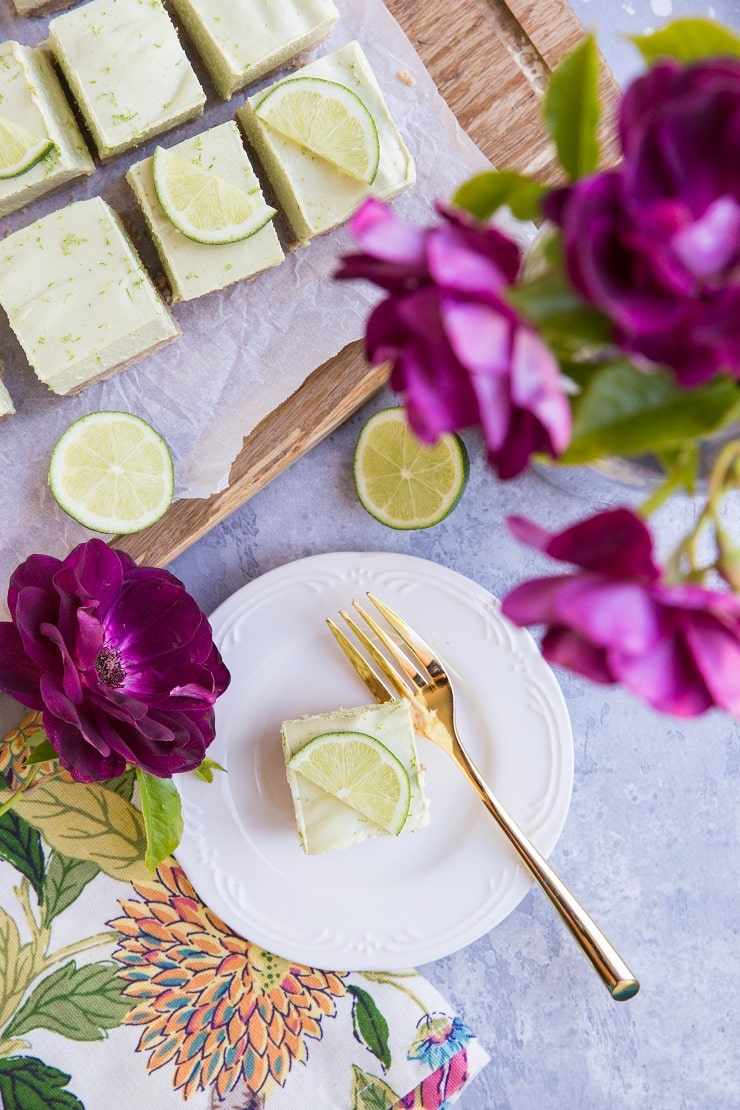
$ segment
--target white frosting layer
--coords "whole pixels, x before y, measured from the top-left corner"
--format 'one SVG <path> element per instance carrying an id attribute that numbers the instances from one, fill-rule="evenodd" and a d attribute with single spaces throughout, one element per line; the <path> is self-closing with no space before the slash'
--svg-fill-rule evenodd
<path id="1" fill-rule="evenodd" d="M 219 93 L 226 98 L 314 45 L 327 35 L 340 15 L 332 0 L 172 0 L 173 5 L 208 68 Z"/>
<path id="2" fill-rule="evenodd" d="M 0 180 L 0 217 L 23 207 L 43 195 L 79 176 L 93 173 L 94 165 L 46 52 L 40 48 L 30 48 L 8 40 L 0 46 L 0 114 L 34 134 L 47 137 L 56 145 L 43 159 L 24 173 L 12 178 Z"/>
<path id="3" fill-rule="evenodd" d="M 155 289 L 123 231 L 115 214 L 101 198 L 73 203 L 6 237 L 0 246 L 0 300 L 12 328 L 39 378 L 57 393 L 66 394 L 121 366 L 178 335 L 178 328 Z"/>
<path id="4" fill-rule="evenodd" d="M 284 256 L 272 222 L 247 239 L 231 244 L 208 245 L 195 242 L 178 231 L 165 214 L 158 201 L 152 174 L 152 159 L 148 158 L 132 166 L 127 176 L 142 209 L 169 281 L 174 300 L 189 300 L 248 278 L 281 262 Z M 177 154 L 198 166 L 211 169 L 217 176 L 249 194 L 257 194 L 264 204 L 259 183 L 249 162 L 236 123 L 229 121 L 172 147 Z"/>
<path id="5" fill-rule="evenodd" d="M 368 195 L 372 195 L 388 200 L 413 184 L 415 179 L 414 163 L 386 106 L 380 88 L 358 43 L 352 42 L 295 72 L 290 77 L 311 76 L 340 83 L 352 90 L 363 102 L 375 121 L 380 142 L 380 160 L 377 174 L 372 185 L 367 185 L 343 173 L 334 166 L 273 131 L 256 116 L 254 111 L 269 89 L 250 97 L 237 115 L 259 155 L 298 241 L 302 243 L 346 221 Z"/>
<path id="6" fill-rule="evenodd" d="M 411 803 L 402 833 L 416 831 L 430 823 L 429 808 L 423 790 L 423 774 L 418 760 L 408 700 L 401 700 L 352 709 L 341 709 L 327 714 L 310 716 L 283 722 L 281 731 L 283 749 L 286 762 L 309 741 L 325 733 L 337 731 L 361 732 L 374 737 L 397 757 L 408 773 L 411 786 Z M 307 855 L 339 850 L 371 838 L 390 835 L 387 831 L 286 766 L 287 776 L 292 795 L 299 838 Z"/>
<path id="7" fill-rule="evenodd" d="M 173 24 L 159 0 L 93 0 L 81 7 L 56 17 L 49 23 L 49 44 L 61 67 L 94 139 L 101 159 L 136 146 L 146 140 L 202 113 L 205 95 L 183 50 Z"/>

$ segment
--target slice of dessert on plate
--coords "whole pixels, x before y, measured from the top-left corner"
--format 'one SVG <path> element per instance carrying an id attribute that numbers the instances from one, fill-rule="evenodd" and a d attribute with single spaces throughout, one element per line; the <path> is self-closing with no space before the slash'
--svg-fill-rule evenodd
<path id="1" fill-rule="evenodd" d="M 47 53 L 43 48 L 32 48 L 11 40 L 0 44 L 0 217 L 11 213 L 80 176 L 92 174 L 94 165 Z"/>
<path id="2" fill-rule="evenodd" d="M 279 263 L 285 258 L 272 222 L 275 210 L 267 205 L 247 155 L 236 122 L 228 121 L 169 148 L 157 148 L 154 156 L 133 164 L 126 176 L 137 198 L 166 273 L 174 301 L 189 300 L 246 279 Z"/>
<path id="3" fill-rule="evenodd" d="M 409 701 L 401 700 L 313 715 L 282 722 L 282 744 L 300 844 L 308 855 L 339 850 L 368 839 L 416 831 L 429 824 L 429 806 L 424 794 L 424 777 L 416 749 Z"/>
<path id="4" fill-rule="evenodd" d="M 99 197 L 70 204 L 5 237 L 0 254 L 0 304 L 5 310 L 11 327 L 37 376 L 55 393 L 66 394 L 79 391 L 92 382 L 115 373 L 133 361 L 175 338 L 180 330 L 153 285 L 127 237 L 115 212 Z"/>
<path id="5" fill-rule="evenodd" d="M 415 164 L 385 103 L 381 90 L 359 43 L 351 42 L 247 99 L 237 116 L 259 157 L 299 243 L 304 243 L 346 221 L 366 197 L 373 195 L 387 201 L 415 183 Z"/>
<path id="6" fill-rule="evenodd" d="M 103 160 L 141 144 L 150 138 L 202 114 L 206 98 L 181 44 L 171 19 L 159 0 L 92 0 L 78 8 L 55 17 L 49 24 L 48 43 L 61 69 Z"/>
<path id="7" fill-rule="evenodd" d="M 172 0 L 172 6 L 181 20 L 207 68 L 220 96 L 227 100 L 236 92 L 289 62 L 302 52 L 311 48 L 328 35 L 340 15 L 332 0 Z"/>

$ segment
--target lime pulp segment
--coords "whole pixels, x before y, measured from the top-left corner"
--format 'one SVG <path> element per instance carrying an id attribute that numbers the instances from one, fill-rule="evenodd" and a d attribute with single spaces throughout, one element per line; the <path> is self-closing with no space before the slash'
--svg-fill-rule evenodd
<path id="1" fill-rule="evenodd" d="M 300 77 L 284 80 L 270 90 L 255 108 L 255 115 L 282 136 L 329 162 L 344 173 L 367 184 L 372 184 L 377 174 L 380 157 L 380 145 L 377 127 L 370 112 L 357 94 L 340 83 L 313 77 Z"/>
<path id="2" fill-rule="evenodd" d="M 169 448 L 157 431 L 140 418 L 126 412 L 93 412 L 74 422 L 58 439 L 52 453 L 49 469 L 49 485 L 53 496 L 62 509 L 81 524 L 93 530 L 112 535 L 139 531 L 157 521 L 170 505 L 174 492 L 174 469 Z"/>
<path id="3" fill-rule="evenodd" d="M 469 472 L 469 458 L 463 441 L 453 433 L 443 435 L 432 446 L 421 442 L 409 427 L 403 408 L 390 408 L 379 411 L 367 421 L 360 434 L 354 456 L 353 473 L 358 497 L 364 508 L 380 522 L 390 527 L 407 530 L 429 527 L 443 520 L 456 505 L 465 487 Z"/>
<path id="4" fill-rule="evenodd" d="M 410 807 L 411 791 L 409 776 L 402 764 L 391 751 L 373 737 L 360 732 L 334 732 L 321 735 L 308 742 L 289 760 L 289 767 L 393 835 L 400 833 L 406 821 Z"/>
<path id="5" fill-rule="evenodd" d="M 250 237 L 263 228 L 277 212 L 266 204 L 257 189 L 254 193 L 247 193 L 208 170 L 193 164 L 179 155 L 158 146 L 153 154 L 152 169 L 155 190 L 163 211 L 178 231 L 191 240 L 208 245 L 218 245 L 237 242 Z"/>

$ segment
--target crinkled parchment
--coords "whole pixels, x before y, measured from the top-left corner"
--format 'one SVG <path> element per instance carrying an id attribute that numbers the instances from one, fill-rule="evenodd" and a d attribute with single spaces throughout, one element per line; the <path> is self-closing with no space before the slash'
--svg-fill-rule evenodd
<path id="1" fill-rule="evenodd" d="M 91 534 L 66 516 L 54 503 L 47 485 L 47 467 L 53 444 L 65 428 L 78 417 L 94 410 L 125 409 L 148 419 L 166 437 L 175 458 L 177 496 L 204 497 L 224 487 L 243 438 L 261 419 L 298 388 L 312 370 L 363 334 L 365 320 L 376 295 L 366 284 L 332 282 L 339 254 L 353 247 L 347 229 L 339 229 L 288 255 L 283 264 L 251 281 L 173 308 L 183 335 L 173 343 L 75 397 L 57 397 L 35 379 L 2 313 L 0 339 L 5 383 L 15 403 L 16 415 L 0 423 L 0 481 L 2 485 L 2 531 L 0 541 L 0 606 L 12 568 L 32 551 L 60 555 Z M 460 128 L 407 38 L 380 0 L 339 0 L 341 17 L 332 34 L 313 54 L 323 53 L 355 38 L 362 44 L 417 166 L 417 184 L 394 203 L 398 213 L 416 222 L 429 222 L 435 197 L 448 199 L 463 178 L 487 166 L 487 160 Z M 123 174 L 131 163 L 152 152 L 157 139 L 97 170 L 90 179 L 47 198 L 1 222 L 2 237 L 74 199 L 100 194 L 120 213 L 154 278 L 162 272 Z M 209 95 L 205 116 L 167 135 L 169 144 L 232 117 L 247 93 L 222 103 L 203 80 Z M 9 13 L 7 3 L 0 14 L 0 35 L 35 45 L 46 37 L 46 19 L 22 19 Z"/>

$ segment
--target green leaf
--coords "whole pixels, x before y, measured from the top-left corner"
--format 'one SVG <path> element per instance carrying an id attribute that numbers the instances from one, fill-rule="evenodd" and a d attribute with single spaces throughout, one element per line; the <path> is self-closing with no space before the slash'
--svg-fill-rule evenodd
<path id="1" fill-rule="evenodd" d="M 16 804 L 16 811 L 41 832 L 47 844 L 68 857 L 93 861 L 110 877 L 122 881 L 145 880 L 149 875 L 144 863 L 146 835 L 142 813 L 117 793 L 98 784 L 71 783 L 51 779 L 20 796 Z"/>
<path id="2" fill-rule="evenodd" d="M 142 804 L 142 811 L 147 837 L 145 864 L 152 873 L 160 863 L 175 851 L 180 842 L 184 827 L 181 812 L 181 799 L 178 791 L 171 779 L 165 779 L 153 776 L 137 768 L 137 778 Z"/>
<path id="3" fill-rule="evenodd" d="M 52 850 L 46 874 L 46 896 L 43 925 L 48 927 L 55 918 L 76 901 L 82 891 L 100 872 L 99 866 L 91 861 L 73 859 Z"/>
<path id="4" fill-rule="evenodd" d="M 25 759 L 26 765 L 33 765 L 45 762 L 58 760 L 59 756 L 57 752 L 48 739 L 44 739 L 32 749 Z"/>
<path id="5" fill-rule="evenodd" d="M 4 1110 L 84 1110 L 84 1105 L 75 1095 L 62 1089 L 70 1080 L 71 1076 L 55 1068 L 50 1067 L 37 1058 L 28 1056 L 17 1056 L 0 1059 L 0 1096 Z"/>
<path id="6" fill-rule="evenodd" d="M 626 35 L 627 39 L 635 45 L 648 65 L 652 65 L 662 59 L 672 58 L 686 64 L 715 55 L 740 56 L 740 37 L 730 29 L 712 20 L 704 18 L 682 18 L 670 22 L 654 32 L 642 35 Z"/>
<path id="7" fill-rule="evenodd" d="M 514 171 L 490 171 L 476 175 L 465 182 L 455 193 L 452 203 L 481 220 L 489 218 L 502 206 L 507 205 L 515 217 L 524 220 L 533 220 L 541 218 L 540 200 L 547 190 L 544 186 L 524 175 Z"/>
<path id="8" fill-rule="evenodd" d="M 552 73 L 544 98 L 543 107 L 545 122 L 557 149 L 559 160 L 568 177 L 573 180 L 594 171 L 599 163 L 597 132 L 600 115 L 598 92 L 599 67 L 597 49 L 593 35 L 588 35 L 563 59 Z"/>
<path id="9" fill-rule="evenodd" d="M 136 779 L 136 775 L 135 768 L 131 767 L 122 775 L 116 778 L 104 781 L 101 785 L 105 788 L 114 792 L 127 801 L 130 802 L 133 796 Z"/>
<path id="10" fill-rule="evenodd" d="M 390 1086 L 381 1079 L 364 1071 L 353 1063 L 352 1068 L 351 1110 L 387 1110 L 396 1105 L 401 1096 L 395 1093 Z"/>
<path id="11" fill-rule="evenodd" d="M 356 986 L 351 985 L 347 988 L 353 999 L 352 1015 L 353 1031 L 355 1038 L 369 1050 L 380 1062 L 385 1070 L 391 1066 L 391 1057 L 388 1041 L 388 1024 L 370 994 L 363 989 Z"/>
<path id="12" fill-rule="evenodd" d="M 44 895 L 45 860 L 40 836 L 37 830 L 20 816 L 15 810 L 11 810 L 0 816 L 0 857 L 12 865 L 30 881 L 40 905 L 43 901 Z"/>
<path id="13" fill-rule="evenodd" d="M 201 780 L 212 783 L 214 779 L 214 769 L 227 774 L 225 768 L 217 762 L 209 758 L 204 758 L 200 765 L 191 772 Z"/>
<path id="14" fill-rule="evenodd" d="M 618 359 L 597 369 L 565 368 L 565 372 L 577 378 L 580 372 L 583 391 L 573 402 L 574 418 L 573 433 L 570 445 L 559 461 L 565 465 L 578 465 L 611 454 L 626 456 L 668 451 L 680 447 L 684 441 L 710 435 L 740 416 L 740 391 L 736 383 L 727 377 L 719 377 L 704 385 L 691 390 L 681 388 L 670 373 L 662 370 L 651 374 L 641 372 L 625 359 Z"/>
<path id="15" fill-rule="evenodd" d="M 603 348 L 612 339 L 612 324 L 605 315 L 591 306 L 575 293 L 560 270 L 554 270 L 532 280 L 508 287 L 504 292 L 505 299 L 536 326 L 545 342 L 550 346 L 556 355 L 574 356 L 591 347 Z"/>
<path id="16" fill-rule="evenodd" d="M 107 1039 L 106 1030 L 120 1026 L 132 1003 L 122 993 L 122 984 L 116 975 L 117 965 L 106 960 L 78 967 L 73 960 L 48 975 L 39 983 L 17 1012 L 5 1031 L 5 1037 L 17 1036 L 34 1029 L 44 1028 L 74 1041 L 91 1041 Z"/>

